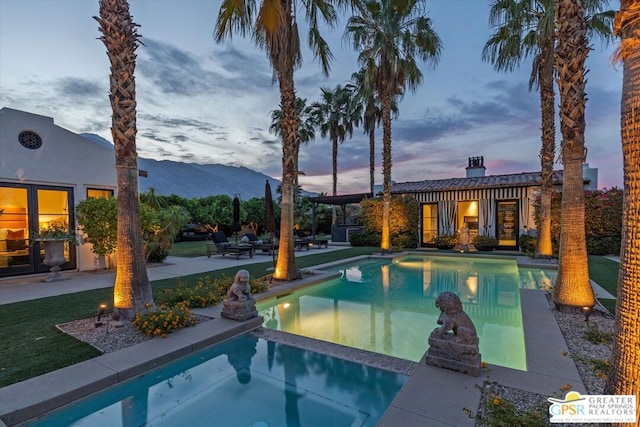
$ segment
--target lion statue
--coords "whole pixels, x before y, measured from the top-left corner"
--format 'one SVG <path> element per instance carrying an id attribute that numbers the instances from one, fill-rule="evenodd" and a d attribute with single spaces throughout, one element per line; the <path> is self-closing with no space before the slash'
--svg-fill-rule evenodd
<path id="1" fill-rule="evenodd" d="M 239 270 L 236 274 L 233 284 L 229 290 L 226 295 L 226 300 L 231 301 L 240 301 L 240 302 L 253 299 L 250 288 L 249 281 L 250 276 L 248 270 Z"/>
<path id="2" fill-rule="evenodd" d="M 454 292 L 443 292 L 437 298 L 435 302 L 436 307 L 440 309 L 441 313 L 437 321 L 440 326 L 432 331 L 432 336 L 443 339 L 448 335 L 449 331 L 453 332 L 453 340 L 458 343 L 465 344 L 478 344 L 478 338 L 476 329 L 470 318 L 463 310 L 462 304 L 459 297 Z"/>

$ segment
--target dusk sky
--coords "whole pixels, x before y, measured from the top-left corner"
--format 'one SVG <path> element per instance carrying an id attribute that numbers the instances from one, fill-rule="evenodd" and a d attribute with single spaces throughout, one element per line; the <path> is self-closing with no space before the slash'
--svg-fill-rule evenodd
<path id="1" fill-rule="evenodd" d="M 279 108 L 279 95 L 266 54 L 256 48 L 252 41 L 238 36 L 217 45 L 212 36 L 221 0 L 130 0 L 131 13 L 141 35 L 136 72 L 138 127 L 137 144 L 139 156 L 161 160 L 245 166 L 281 180 L 281 143 L 269 130 L 272 110 Z M 400 117 L 392 123 L 393 180 L 397 182 L 463 177 L 469 156 L 484 156 L 487 175 L 539 171 L 540 111 L 538 94 L 527 90 L 532 61 L 527 59 L 515 73 L 499 73 L 481 59 L 482 48 L 492 32 L 488 25 L 489 0 L 428 0 L 428 14 L 444 45 L 441 57 L 435 70 L 423 65 L 423 83 L 415 93 L 408 92 L 400 104 Z M 98 15 L 98 0 L 0 0 L 0 107 L 8 107 L 54 118 L 56 124 L 77 133 L 94 133 L 110 140 L 109 64 L 96 22 L 92 17 Z M 622 187 L 622 158 L 620 140 L 620 106 L 622 67 L 610 65 L 615 43 L 605 46 L 595 39 L 588 63 L 586 143 L 590 167 L 599 168 L 599 188 Z M 305 48 L 303 67 L 295 73 L 296 93 L 310 104 L 320 98 L 320 89 L 346 83 L 358 68 L 356 52 L 341 40 L 347 19 L 345 15 L 334 30 L 323 30 L 335 56 L 329 78 L 323 77 L 319 64 Z M 338 173 L 338 194 L 365 192 L 369 189 L 368 138 L 358 128 L 352 138 L 339 146 Z M 308 191 L 331 193 L 331 142 L 319 137 L 300 149 L 301 185 Z M 381 183 L 381 129 L 377 138 L 376 184 Z M 561 141 L 558 126 L 557 146 Z M 615 0 L 610 7 L 620 7 Z M 306 44 L 306 33 L 300 37 Z"/>

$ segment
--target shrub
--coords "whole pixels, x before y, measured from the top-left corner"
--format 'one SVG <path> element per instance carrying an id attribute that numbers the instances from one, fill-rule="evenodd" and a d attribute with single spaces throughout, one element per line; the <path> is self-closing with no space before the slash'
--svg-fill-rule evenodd
<path id="1" fill-rule="evenodd" d="M 363 232 L 365 233 L 350 234 L 349 239 L 352 246 L 370 246 L 379 247 L 381 244 L 381 234 L 374 232 Z"/>
<path id="2" fill-rule="evenodd" d="M 458 245 L 458 240 L 455 236 L 446 234 L 442 234 L 437 237 L 434 241 L 435 246 L 440 249 L 452 249 L 457 243 Z"/>
<path id="3" fill-rule="evenodd" d="M 227 293 L 233 282 L 233 277 L 225 276 L 212 280 L 208 276 L 199 279 L 194 287 L 187 287 L 180 281 L 177 287 L 172 289 L 170 288 L 161 290 L 158 294 L 155 299 L 159 304 L 168 305 L 172 305 L 180 303 L 185 303 L 190 307 L 205 307 L 211 305 L 216 305 L 223 301 Z M 250 283 L 252 293 L 261 293 L 269 290 L 269 284 L 266 278 L 262 278 L 252 279 Z"/>
<path id="4" fill-rule="evenodd" d="M 593 255 L 619 255 L 621 247 L 621 236 L 610 236 L 606 237 L 598 237 L 590 238 L 588 237 L 586 241 L 588 254 Z"/>
<path id="5" fill-rule="evenodd" d="M 478 235 L 473 238 L 472 242 L 475 246 L 490 247 L 496 248 L 498 244 L 498 240 L 495 237 L 489 236 Z"/>
<path id="6" fill-rule="evenodd" d="M 391 243 L 393 248 L 416 248 L 418 243 L 418 238 L 416 233 L 412 231 L 402 231 L 404 232 L 399 232 L 391 236 Z"/>
<path id="7" fill-rule="evenodd" d="M 133 326 L 148 336 L 159 336 L 166 337 L 170 332 L 187 327 L 194 326 L 197 322 L 197 316 L 189 309 L 188 304 L 183 302 L 170 307 L 165 305 L 160 306 L 157 310 L 137 314 L 133 322 Z"/>
<path id="8" fill-rule="evenodd" d="M 532 236 L 526 235 L 521 235 L 519 238 L 519 242 L 520 250 L 524 253 L 529 256 L 533 256 L 535 253 L 537 241 L 537 238 Z"/>

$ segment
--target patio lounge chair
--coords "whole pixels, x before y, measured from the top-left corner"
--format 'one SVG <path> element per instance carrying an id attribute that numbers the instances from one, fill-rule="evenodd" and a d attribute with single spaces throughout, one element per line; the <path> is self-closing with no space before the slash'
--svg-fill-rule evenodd
<path id="1" fill-rule="evenodd" d="M 257 238 L 257 236 L 253 233 L 245 233 L 245 236 L 248 238 L 249 242 L 253 247 L 255 251 L 259 250 L 263 253 L 271 255 L 273 251 L 278 251 L 278 244 L 275 245 L 271 242 L 263 241 Z"/>
<path id="2" fill-rule="evenodd" d="M 228 253 L 231 254 L 235 254 L 236 259 L 239 259 L 239 256 L 243 254 L 249 254 L 249 258 L 253 258 L 254 248 L 251 244 L 245 245 L 246 244 L 234 245 L 229 241 L 223 232 L 215 232 L 211 234 L 213 242 L 207 242 L 207 257 L 210 257 L 212 253 L 218 253 L 224 256 Z"/>

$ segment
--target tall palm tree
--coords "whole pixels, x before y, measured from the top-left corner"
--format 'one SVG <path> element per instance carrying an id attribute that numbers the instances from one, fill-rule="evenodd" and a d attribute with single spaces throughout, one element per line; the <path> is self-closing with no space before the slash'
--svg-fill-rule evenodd
<path id="1" fill-rule="evenodd" d="M 218 43 L 237 32 L 244 36 L 250 33 L 259 48 L 265 50 L 274 71 L 274 80 L 278 81 L 280 93 L 283 164 L 281 216 L 281 228 L 278 259 L 273 278 L 283 280 L 290 280 L 298 277 L 298 271 L 295 260 L 293 226 L 293 209 L 297 161 L 300 140 L 297 133 L 298 121 L 296 117 L 296 98 L 294 80 L 294 70 L 301 65 L 300 40 L 297 21 L 298 9 L 302 11 L 309 25 L 308 45 L 320 61 L 324 75 L 328 74 L 332 57 L 328 44 L 320 35 L 319 26 L 319 17 L 332 27 L 337 21 L 336 6 L 346 5 L 349 0 L 263 0 L 259 2 L 255 0 L 223 0 L 219 12 L 215 27 L 214 38 Z"/>
<path id="2" fill-rule="evenodd" d="M 127 0 L 100 0 L 99 17 L 94 17 L 98 22 L 102 35 L 101 39 L 106 47 L 111 66 L 110 91 L 110 100 L 112 108 L 112 135 L 115 151 L 118 214 L 117 219 L 117 257 L 116 276 L 114 288 L 114 317 L 122 320 L 131 319 L 138 313 L 154 306 L 151 287 L 147 273 L 142 239 L 138 193 L 138 173 L 136 143 L 136 106 L 134 73 L 136 61 L 135 51 L 138 45 L 137 25 L 132 21 Z"/>
<path id="3" fill-rule="evenodd" d="M 551 236 L 551 200 L 553 189 L 552 177 L 555 154 L 555 113 L 554 72 L 555 31 L 554 16 L 554 0 L 494 0 L 491 6 L 489 24 L 497 29 L 484 46 L 482 59 L 491 62 L 498 71 L 513 71 L 524 58 L 533 56 L 533 64 L 529 82 L 529 90 L 536 89 L 540 91 L 542 142 L 540 153 L 541 165 L 540 210 L 540 223 L 538 227 L 538 236 L 535 257 L 548 257 L 553 255 Z M 598 35 L 607 40 L 611 35 L 611 12 L 599 12 L 609 2 L 605 0 L 584 0 L 586 11 L 590 14 L 589 25 L 589 33 Z"/>
<path id="4" fill-rule="evenodd" d="M 589 279 L 584 217 L 585 203 L 582 166 L 586 156 L 586 150 L 584 142 L 586 95 L 585 63 L 589 50 L 587 38 L 587 22 L 585 18 L 585 9 L 581 0 L 555 0 L 557 36 L 557 45 L 555 55 L 555 63 L 560 100 L 560 123 L 562 136 L 561 155 L 564 169 L 562 194 L 560 247 L 558 275 L 553 290 L 553 300 L 558 309 L 568 309 L 572 307 L 591 307 L 596 303 Z"/>
<path id="5" fill-rule="evenodd" d="M 435 65 L 438 61 L 441 49 L 441 40 L 432 27 L 430 18 L 423 15 L 424 2 L 420 0 L 368 0 L 359 5 L 357 14 L 349 19 L 344 37 L 351 39 L 354 47 L 359 53 L 358 60 L 361 67 L 373 74 L 365 78 L 374 83 L 382 108 L 383 140 L 383 218 L 381 248 L 383 252 L 391 250 L 390 233 L 391 146 L 391 109 L 393 102 L 407 87 L 414 91 L 422 81 L 422 73 L 417 65 L 418 60 Z"/>
<path id="6" fill-rule="evenodd" d="M 306 144 L 314 140 L 315 140 L 315 128 L 309 113 L 310 113 L 309 107 L 306 106 L 306 100 L 298 97 L 296 99 L 296 115 L 298 122 L 298 135 L 300 144 Z M 281 121 L 282 113 L 281 109 L 272 110 L 271 117 L 272 121 L 268 131 L 281 138 L 282 138 L 282 132 Z M 298 177 L 302 173 L 299 169 L 298 164 L 298 156 L 296 156 L 296 171 L 298 172 L 295 177 L 294 188 L 294 205 L 297 200 L 299 193 L 299 181 Z"/>
<path id="7" fill-rule="evenodd" d="M 616 34 L 621 38 L 621 43 L 616 55 L 623 61 L 623 80 L 621 110 L 621 132 L 624 178 L 624 205 L 621 259 L 616 307 L 615 332 L 609 373 L 605 389 L 605 394 L 634 395 L 640 404 L 640 331 L 640 252 L 640 239 L 638 235 L 640 228 L 640 168 L 640 92 L 640 4 L 633 0 L 621 0 L 620 11 L 616 16 L 615 27 Z"/>
<path id="8" fill-rule="evenodd" d="M 351 79 L 355 87 L 355 93 L 358 103 L 362 105 L 362 116 L 363 130 L 369 137 L 369 153 L 370 175 L 370 192 L 374 196 L 375 176 L 375 134 L 376 128 L 380 125 L 382 118 L 382 112 L 380 102 L 376 95 L 374 82 L 366 80 L 367 75 L 375 75 L 375 71 L 368 73 L 366 69 L 362 69 L 357 72 L 352 74 Z M 395 119 L 398 114 L 397 99 L 394 98 L 391 109 Z"/>
<path id="9" fill-rule="evenodd" d="M 347 136 L 352 137 L 353 133 L 353 127 L 358 125 L 361 118 L 361 106 L 355 102 L 354 91 L 354 87 L 351 83 L 344 86 L 338 84 L 334 90 L 326 88 L 321 88 L 322 95 L 320 101 L 312 103 L 310 107 L 310 116 L 312 121 L 320 132 L 321 137 L 326 138 L 328 135 L 332 142 L 332 195 L 337 196 L 337 172 L 338 144 L 344 142 Z M 334 205 L 332 216 L 332 225 L 335 225 L 336 219 L 336 213 Z"/>
<path id="10" fill-rule="evenodd" d="M 483 50 L 483 59 L 491 62 L 497 71 L 513 71 L 525 57 L 534 56 L 533 65 L 529 82 L 529 90 L 539 89 L 540 93 L 542 141 L 540 153 L 541 165 L 540 210 L 540 221 L 535 256 L 540 257 L 544 256 L 549 257 L 553 255 L 551 236 L 551 198 L 553 190 L 552 178 L 555 155 L 555 128 L 554 63 L 553 57 L 554 53 L 555 33 L 553 5 L 554 0 L 494 0 L 491 6 L 489 22 L 491 26 L 497 27 L 495 32 L 487 42 Z"/>

